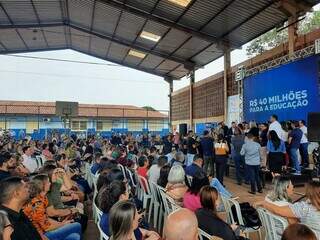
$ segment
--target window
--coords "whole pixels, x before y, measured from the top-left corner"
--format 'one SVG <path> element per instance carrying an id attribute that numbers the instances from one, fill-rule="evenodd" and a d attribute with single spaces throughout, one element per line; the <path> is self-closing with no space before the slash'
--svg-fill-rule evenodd
<path id="1" fill-rule="evenodd" d="M 143 127 L 143 120 L 128 120 L 128 131 L 142 131 Z"/>
<path id="2" fill-rule="evenodd" d="M 0 127 L 3 131 L 4 130 L 6 126 L 5 121 L 0 121 Z"/>
<path id="3" fill-rule="evenodd" d="M 97 121 L 97 125 L 96 130 L 99 131 L 111 131 L 112 125 L 112 121 L 110 120 L 105 120 L 103 121 Z"/>
<path id="4" fill-rule="evenodd" d="M 29 121 L 27 122 L 26 123 L 26 133 L 28 134 L 32 134 L 34 131 L 35 130 L 39 129 L 38 128 L 38 122 L 33 121 Z"/>
<path id="5" fill-rule="evenodd" d="M 149 131 L 162 131 L 164 125 L 163 121 L 159 120 L 148 120 L 148 127 Z"/>
<path id="6" fill-rule="evenodd" d="M 72 121 L 71 124 L 71 129 L 77 131 L 82 131 L 87 130 L 87 121 Z"/>

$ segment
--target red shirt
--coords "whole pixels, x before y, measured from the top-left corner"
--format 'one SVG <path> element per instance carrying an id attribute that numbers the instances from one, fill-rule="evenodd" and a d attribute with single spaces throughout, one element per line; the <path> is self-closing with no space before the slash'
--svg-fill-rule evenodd
<path id="1" fill-rule="evenodd" d="M 147 175 L 148 169 L 145 167 L 139 167 L 137 171 L 138 175 L 139 175 L 147 179 Z"/>

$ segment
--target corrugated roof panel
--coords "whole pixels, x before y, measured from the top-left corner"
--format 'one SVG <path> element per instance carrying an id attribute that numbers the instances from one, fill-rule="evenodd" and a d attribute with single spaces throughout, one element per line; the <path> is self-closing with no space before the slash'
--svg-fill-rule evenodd
<path id="1" fill-rule="evenodd" d="M 20 38 L 17 33 L 14 29 L 1 29 L 0 32 L 0 42 L 9 50 L 17 50 L 26 49 L 26 48 L 23 42 Z"/>
<path id="2" fill-rule="evenodd" d="M 149 20 L 146 24 L 144 28 L 143 27 L 143 31 L 146 31 L 157 35 L 162 37 L 167 32 L 169 28 L 161 24 Z M 150 48 L 154 46 L 157 42 L 152 41 L 138 37 L 137 42 L 149 47 Z M 160 42 L 162 39 L 161 37 Z"/>
<path id="3" fill-rule="evenodd" d="M 168 19 L 172 21 L 176 21 L 183 12 L 184 12 L 185 8 L 173 3 L 168 1 L 169 0 L 161 0 L 154 11 L 155 14 L 160 16 L 166 19 Z"/>
<path id="4" fill-rule="evenodd" d="M 165 73 L 169 72 L 180 65 L 181 64 L 168 60 L 166 60 L 160 64 L 156 69 L 156 70 L 160 72 Z"/>
<path id="5" fill-rule="evenodd" d="M 36 9 L 36 11 L 40 19 L 40 22 L 62 22 L 63 20 L 63 18 L 61 10 L 61 3 L 58 1 L 42 1 L 44 2 L 33 1 Z"/>
<path id="6" fill-rule="evenodd" d="M 117 61 L 122 61 L 126 55 L 129 49 L 129 48 L 122 45 L 116 43 L 112 43 L 110 47 L 108 58 L 110 57 L 111 58 L 119 60 Z"/>
<path id="7" fill-rule="evenodd" d="M 35 14 L 32 5 L 30 1 L 3 1 L 2 4 L 14 24 L 26 24 L 37 23 L 36 15 Z"/>
<path id="8" fill-rule="evenodd" d="M 142 0 L 144 1 L 138 0 L 125 0 L 126 4 L 142 10 L 148 12 L 150 12 L 154 7 L 156 3 L 156 1 L 154 0 Z M 123 0 L 122 2 L 124 2 Z"/>
<path id="9" fill-rule="evenodd" d="M 161 63 L 164 59 L 160 57 L 149 54 L 149 55 L 146 56 L 146 57 L 141 64 L 141 66 L 149 69 L 153 69 Z"/>
<path id="10" fill-rule="evenodd" d="M 183 65 L 180 65 L 178 68 L 171 72 L 169 74 L 175 78 L 173 79 L 179 79 L 183 77 L 189 73 L 189 71 L 184 68 Z"/>
<path id="11" fill-rule="evenodd" d="M 72 48 L 78 49 L 84 51 L 88 51 L 89 45 L 89 41 L 90 35 L 74 29 L 72 27 L 71 30 L 71 38 Z"/>
<path id="12" fill-rule="evenodd" d="M 10 24 L 10 22 L 6 15 L 4 11 L 0 8 L 0 25 L 3 25 Z"/>
<path id="13" fill-rule="evenodd" d="M 40 29 L 39 28 L 37 29 L 19 29 L 17 30 L 20 34 L 23 39 L 26 43 L 28 47 L 28 48 L 33 49 L 44 48 L 47 46 L 42 33 Z"/>
<path id="14" fill-rule="evenodd" d="M 208 21 L 214 16 L 226 5 L 233 0 L 217 0 L 213 1 L 211 0 L 202 0 L 200 1 L 196 1 L 193 5 L 184 15 L 179 22 L 180 23 L 186 26 L 188 26 L 194 29 L 199 29 Z"/>
<path id="15" fill-rule="evenodd" d="M 156 50 L 159 50 L 164 52 L 165 53 L 170 53 L 176 50 L 190 35 L 178 30 L 172 29 L 171 29 L 169 33 L 162 39 L 156 48 Z"/>
<path id="16" fill-rule="evenodd" d="M 92 14 L 93 10 L 94 2 L 93 0 L 80 0 L 82 1 L 76 0 L 68 0 L 69 14 L 70 18 L 70 22 L 73 23 L 78 24 L 85 27 L 90 28 L 91 24 Z"/>
<path id="17" fill-rule="evenodd" d="M 251 0 L 238 0 L 233 2 L 229 7 L 216 18 L 205 27 L 202 32 L 208 33 L 218 37 L 224 34 L 229 31 L 241 22 L 245 21 L 248 18 L 253 14 L 263 9 L 267 5 L 268 5 L 270 1 L 266 1 L 262 0 L 256 0 L 254 5 Z"/>
<path id="18" fill-rule="evenodd" d="M 120 15 L 121 11 L 107 5 L 107 4 L 97 1 L 96 3 L 94 19 L 93 29 L 97 31 L 102 33 L 106 33 L 110 35 L 112 35 L 114 31 Z"/>
<path id="19" fill-rule="evenodd" d="M 200 65 L 204 65 L 211 61 L 220 57 L 223 56 L 223 52 L 214 44 L 213 45 L 209 47 L 192 58 L 191 60 L 199 64 Z"/>
<path id="20" fill-rule="evenodd" d="M 94 53 L 94 54 L 99 56 L 103 58 L 105 58 L 110 44 L 110 41 L 106 40 L 96 37 L 93 36 L 91 39 L 91 45 L 90 52 Z"/>
<path id="21" fill-rule="evenodd" d="M 66 36 L 64 35 L 65 31 L 65 26 L 60 26 L 62 27 L 57 27 L 43 28 L 43 31 L 47 40 L 49 46 L 66 46 Z"/>
<path id="22" fill-rule="evenodd" d="M 187 59 L 191 57 L 204 48 L 204 47 L 209 46 L 210 43 L 208 42 L 195 37 L 193 37 L 188 41 L 180 48 L 175 52 L 173 56 L 179 57 L 185 59 Z"/>
<path id="23" fill-rule="evenodd" d="M 142 59 L 129 55 L 128 54 L 125 58 L 124 62 L 134 66 L 138 65 L 141 61 Z"/>
<path id="24" fill-rule="evenodd" d="M 116 36 L 122 39 L 128 40 L 128 41 L 132 42 L 136 37 L 139 33 L 145 21 L 145 19 L 137 16 L 130 13 L 123 13 L 117 29 L 116 32 Z"/>

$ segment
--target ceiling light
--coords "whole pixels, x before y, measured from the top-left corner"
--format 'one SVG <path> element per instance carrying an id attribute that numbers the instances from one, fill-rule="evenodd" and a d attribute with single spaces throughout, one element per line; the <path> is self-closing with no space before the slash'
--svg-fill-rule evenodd
<path id="1" fill-rule="evenodd" d="M 141 38 L 147 39 L 154 42 L 158 42 L 161 38 L 161 36 L 145 31 L 142 31 L 140 35 Z"/>
<path id="2" fill-rule="evenodd" d="M 140 58 L 143 58 L 147 55 L 146 54 L 135 50 L 130 50 L 128 54 L 132 56 Z"/>
<path id="3" fill-rule="evenodd" d="M 168 0 L 168 1 L 180 6 L 185 7 L 187 7 L 191 1 L 192 0 Z"/>

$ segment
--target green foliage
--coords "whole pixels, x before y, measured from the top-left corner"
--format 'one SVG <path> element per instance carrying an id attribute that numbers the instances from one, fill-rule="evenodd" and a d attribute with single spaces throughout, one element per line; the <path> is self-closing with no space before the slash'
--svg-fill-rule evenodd
<path id="1" fill-rule="evenodd" d="M 156 111 L 153 107 L 149 106 L 143 106 L 145 107 L 141 107 L 144 109 L 150 111 Z"/>
<path id="2" fill-rule="evenodd" d="M 248 58 L 249 57 L 253 57 L 260 54 L 265 51 L 271 49 L 280 45 L 280 44 L 288 41 L 288 33 L 287 28 L 286 28 L 281 31 L 278 32 L 276 28 L 262 35 L 256 39 L 252 41 L 248 47 L 246 49 Z M 301 34 L 305 34 L 314 30 L 320 27 L 320 11 L 316 11 L 312 13 L 307 15 L 305 19 L 303 21 L 299 22 L 298 33 Z"/>

